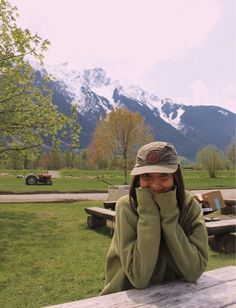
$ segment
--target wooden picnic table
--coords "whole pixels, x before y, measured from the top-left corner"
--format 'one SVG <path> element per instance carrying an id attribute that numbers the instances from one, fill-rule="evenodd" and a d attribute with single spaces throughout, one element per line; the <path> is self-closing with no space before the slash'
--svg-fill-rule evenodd
<path id="1" fill-rule="evenodd" d="M 86 213 L 90 214 L 89 215 L 87 219 L 87 224 L 90 229 L 92 229 L 106 225 L 106 220 L 111 220 L 114 224 L 115 220 L 115 211 L 104 208 L 98 207 L 87 207 L 89 208 L 85 208 Z M 208 234 L 209 235 L 223 234 L 228 233 L 232 233 L 236 232 L 236 218 L 231 218 L 233 219 L 225 219 L 220 221 L 216 221 L 212 220 L 206 222 L 206 226 Z"/>
<path id="2" fill-rule="evenodd" d="M 78 301 L 58 305 L 50 306 L 50 308 L 104 308 L 109 307 L 113 308 L 118 307 L 127 307 L 131 308 L 138 307 L 153 307 L 195 308 L 199 307 L 204 308 L 220 308 L 226 307 L 231 308 L 236 307 L 236 266 L 229 266 L 209 271 L 204 273 L 196 283 L 190 283 L 182 281 L 177 281 L 168 283 L 164 283 L 140 290 L 135 289 L 102 296 L 95 297 Z"/>

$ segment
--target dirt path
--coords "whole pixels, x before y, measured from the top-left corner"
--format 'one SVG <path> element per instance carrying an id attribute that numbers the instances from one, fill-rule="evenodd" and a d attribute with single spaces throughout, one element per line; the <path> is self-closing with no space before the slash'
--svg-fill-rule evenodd
<path id="1" fill-rule="evenodd" d="M 69 202 L 83 200 L 97 200 L 106 201 L 108 197 L 108 193 L 45 193 L 41 193 L 37 194 L 0 194 L 0 203 L 14 203 L 37 202 Z M 231 200 L 236 200 L 236 190 L 234 189 L 222 189 L 221 191 L 224 199 Z M 211 190 L 194 190 L 191 192 L 196 193 L 204 193 Z"/>
<path id="2" fill-rule="evenodd" d="M 33 202 L 31 203 L 40 202 L 38 203 L 45 202 L 70 202 L 84 200 L 100 200 L 104 201 L 107 200 L 107 193 L 54 193 L 41 193 L 37 194 L 12 194 L 6 195 L 0 194 L 0 203 L 24 203 Z"/>
<path id="3" fill-rule="evenodd" d="M 48 174 L 52 175 L 52 178 L 61 178 L 60 172 L 55 170 L 48 170 Z"/>

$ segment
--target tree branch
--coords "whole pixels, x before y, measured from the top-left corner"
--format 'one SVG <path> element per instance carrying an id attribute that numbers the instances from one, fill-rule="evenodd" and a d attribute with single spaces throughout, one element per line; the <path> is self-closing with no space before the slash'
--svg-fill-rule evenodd
<path id="1" fill-rule="evenodd" d="M 27 150 L 31 149 L 36 148 L 44 144 L 48 144 L 52 142 L 52 138 L 51 140 L 42 142 L 38 144 L 34 145 L 27 146 L 23 146 L 19 148 L 8 148 L 0 149 L 0 153 L 11 151 L 18 151 Z"/>
<path id="2" fill-rule="evenodd" d="M 0 104 L 2 104 L 18 96 L 22 95 L 22 92 L 21 92 L 19 93 L 18 93 L 15 95 L 7 98 L 1 101 L 0 100 Z"/>
<path id="3" fill-rule="evenodd" d="M 19 54 L 13 55 L 3 58 L 2 57 L 1 63 L 3 63 L 9 60 L 9 59 L 18 58 L 22 57 L 23 58 L 28 55 L 33 53 L 33 51 L 34 53 L 36 49 L 35 48 L 33 49 L 32 50 L 28 52 L 23 54 Z"/>

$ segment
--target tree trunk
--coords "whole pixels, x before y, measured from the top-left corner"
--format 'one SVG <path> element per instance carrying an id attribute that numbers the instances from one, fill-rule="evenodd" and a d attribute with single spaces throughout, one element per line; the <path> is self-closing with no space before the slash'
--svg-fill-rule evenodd
<path id="1" fill-rule="evenodd" d="M 124 166 L 124 172 L 125 180 L 124 184 L 127 185 L 128 184 L 127 181 L 127 158 L 125 155 L 124 159 L 124 163 L 125 161 Z"/>

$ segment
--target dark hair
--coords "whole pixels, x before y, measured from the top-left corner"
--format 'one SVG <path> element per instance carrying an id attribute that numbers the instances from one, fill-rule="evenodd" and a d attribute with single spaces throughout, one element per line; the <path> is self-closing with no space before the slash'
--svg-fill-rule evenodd
<path id="1" fill-rule="evenodd" d="M 174 184 L 176 187 L 176 196 L 178 205 L 180 212 L 180 216 L 179 221 L 181 221 L 182 214 L 184 213 L 184 209 L 186 205 L 185 202 L 185 190 L 184 183 L 180 166 L 179 165 L 175 173 L 173 173 L 174 177 Z M 140 186 L 140 177 L 139 175 L 135 175 L 133 178 L 130 188 L 130 195 L 129 193 L 130 198 L 130 202 L 133 207 L 137 208 L 138 206 L 136 193 L 135 189 Z"/>

